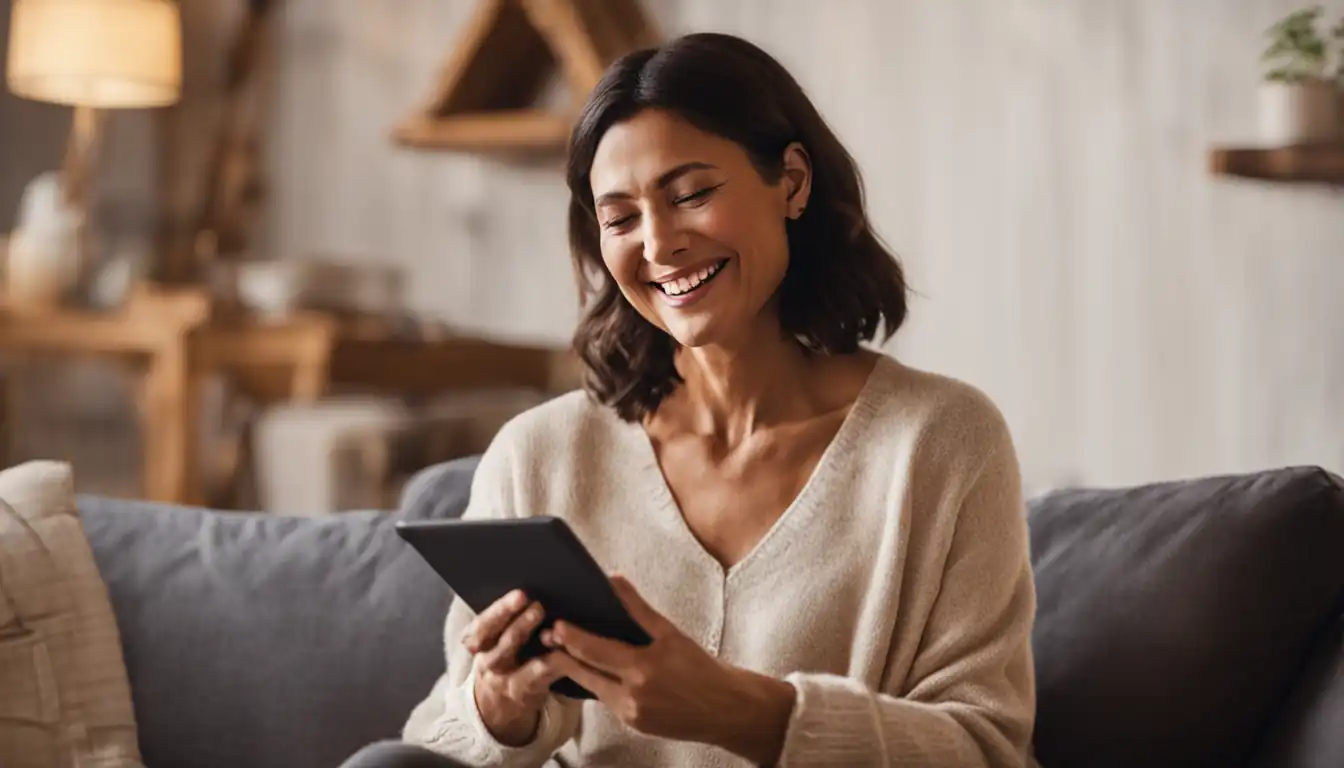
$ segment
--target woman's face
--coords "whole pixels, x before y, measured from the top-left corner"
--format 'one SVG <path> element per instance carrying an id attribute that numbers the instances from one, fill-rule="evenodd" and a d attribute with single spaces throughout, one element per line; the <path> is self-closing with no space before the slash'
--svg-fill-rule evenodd
<path id="1" fill-rule="evenodd" d="M 763 180 L 745 151 L 734 142 L 700 130 L 667 111 L 646 110 L 608 130 L 597 147 L 590 173 L 604 262 L 626 299 L 644 317 L 687 347 L 744 344 L 763 321 L 778 327 L 771 300 L 784 276 L 789 259 L 785 220 L 800 215 L 807 198 L 810 176 L 805 153 L 795 144 L 784 154 L 784 173 L 775 185 Z"/>

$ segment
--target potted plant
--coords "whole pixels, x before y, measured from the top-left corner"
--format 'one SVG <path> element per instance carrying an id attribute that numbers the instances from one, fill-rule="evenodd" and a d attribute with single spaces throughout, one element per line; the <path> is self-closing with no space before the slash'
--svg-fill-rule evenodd
<path id="1" fill-rule="evenodd" d="M 1259 99 L 1259 127 L 1261 141 L 1271 145 L 1299 145 L 1337 142 L 1344 133 L 1339 89 L 1329 70 L 1329 45 L 1318 29 L 1322 8 L 1315 6 L 1293 12 L 1272 26 L 1267 33 L 1270 42 L 1260 58 L 1267 68 Z M 1334 34 L 1339 35 L 1344 29 L 1336 29 Z"/>

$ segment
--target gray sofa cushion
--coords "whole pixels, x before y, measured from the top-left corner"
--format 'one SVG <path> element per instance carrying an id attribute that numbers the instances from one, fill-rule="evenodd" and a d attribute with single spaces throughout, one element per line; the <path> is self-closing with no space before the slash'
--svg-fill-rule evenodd
<path id="1" fill-rule="evenodd" d="M 1344 609 L 1344 492 L 1339 479 L 1317 468 L 1292 468 L 1249 475 L 1217 477 L 1124 489 L 1064 491 L 1033 500 L 1030 505 L 1031 543 L 1040 604 L 1033 638 L 1038 686 L 1037 755 L 1044 766 L 1244 766 L 1293 689 L 1310 683 L 1301 674 L 1306 661 Z M 1296 733 L 1320 733 L 1309 721 Z"/>
<path id="2" fill-rule="evenodd" d="M 1340 616 L 1318 641 L 1294 689 L 1252 764 L 1256 768 L 1338 768 L 1344 765 L 1344 616 Z"/>
<path id="3" fill-rule="evenodd" d="M 437 576 L 391 529 L 396 518 L 455 517 L 465 508 L 474 459 L 437 469 L 410 489 L 397 515 L 360 512 L 315 519 L 220 512 L 80 497 L 80 510 L 96 559 L 109 589 L 122 636 L 145 763 L 150 767 L 291 768 L 335 766 L 366 743 L 397 735 L 409 712 L 443 671 L 442 623 L 452 594 Z"/>
<path id="4" fill-rule="evenodd" d="M 465 510 L 469 495 L 471 478 L 479 461 L 478 455 L 430 466 L 418 472 L 406 483 L 399 501 L 400 516 L 406 519 L 443 519 L 459 517 Z"/>

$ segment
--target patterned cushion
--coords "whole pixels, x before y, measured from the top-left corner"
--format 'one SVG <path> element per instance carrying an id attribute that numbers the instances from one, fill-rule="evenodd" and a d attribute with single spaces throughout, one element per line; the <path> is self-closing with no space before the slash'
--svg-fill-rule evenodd
<path id="1" fill-rule="evenodd" d="M 132 702 L 118 632 L 105 585 L 101 579 L 75 507 L 70 466 L 53 462 L 33 462 L 0 472 L 0 764 L 8 768 L 129 768 L 140 764 Z"/>

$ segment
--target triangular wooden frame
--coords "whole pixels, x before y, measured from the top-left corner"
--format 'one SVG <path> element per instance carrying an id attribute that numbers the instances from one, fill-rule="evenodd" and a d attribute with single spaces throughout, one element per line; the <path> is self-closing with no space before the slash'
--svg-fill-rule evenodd
<path id="1" fill-rule="evenodd" d="M 478 5 L 442 69 L 433 99 L 395 129 L 395 141 L 413 148 L 463 151 L 548 150 L 562 148 L 568 139 L 575 112 L 611 62 L 630 51 L 652 44 L 657 34 L 635 0 L 478 0 Z M 552 70 L 558 66 L 567 85 L 572 103 L 558 112 L 535 108 L 534 104 Z"/>

